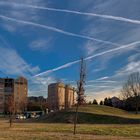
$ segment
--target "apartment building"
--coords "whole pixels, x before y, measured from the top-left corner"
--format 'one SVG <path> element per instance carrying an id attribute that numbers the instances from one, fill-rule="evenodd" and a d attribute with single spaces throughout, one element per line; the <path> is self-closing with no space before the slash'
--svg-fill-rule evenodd
<path id="1" fill-rule="evenodd" d="M 4 113 L 2 112 L 8 113 L 10 111 L 9 108 L 11 106 L 10 103 L 12 104 L 14 112 L 16 113 L 21 112 L 25 110 L 26 110 L 27 102 L 28 86 L 27 80 L 23 77 L 18 77 L 17 79 L 9 78 L 0 78 L 0 113 Z"/>
<path id="2" fill-rule="evenodd" d="M 58 110 L 67 109 L 72 107 L 73 104 L 74 106 L 74 88 L 71 87 L 62 83 L 52 83 L 54 84 L 50 84 L 48 87 L 48 100 L 47 98 L 48 104 L 48 109 L 51 110 L 55 111 Z"/>
<path id="3" fill-rule="evenodd" d="M 75 89 L 69 85 L 66 85 L 65 88 L 65 109 L 71 108 L 74 104 L 74 99 L 75 95 L 74 97 Z"/>
<path id="4" fill-rule="evenodd" d="M 0 113 L 4 112 L 4 79 L 0 78 Z"/>
<path id="5" fill-rule="evenodd" d="M 14 84 L 14 102 L 15 112 L 22 112 L 27 110 L 27 103 L 28 89 L 28 84 L 27 80 L 23 77 L 17 77 L 19 78 L 15 79 Z"/>

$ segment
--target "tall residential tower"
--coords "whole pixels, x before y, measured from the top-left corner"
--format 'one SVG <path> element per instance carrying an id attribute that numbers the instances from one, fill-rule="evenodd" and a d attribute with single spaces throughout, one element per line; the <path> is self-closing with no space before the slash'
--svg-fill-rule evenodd
<path id="1" fill-rule="evenodd" d="M 12 102 L 14 111 L 14 113 L 19 113 L 25 111 L 27 107 L 27 100 L 28 88 L 28 84 L 27 80 L 23 77 L 18 77 L 17 79 L 7 78 L 0 78 L 0 113 L 4 113 L 3 112 L 7 113 L 9 112 L 9 108 L 10 104 L 8 103 Z M 13 101 L 10 101 L 11 100 Z"/>
<path id="2" fill-rule="evenodd" d="M 58 110 L 67 109 L 72 107 L 73 104 L 74 106 L 74 95 L 75 91 L 74 88 L 71 87 L 67 85 L 65 85 L 62 83 L 52 83 L 54 84 L 50 84 L 48 87 L 48 100 L 47 98 L 48 104 L 48 108 L 51 112 L 51 110 L 55 111 Z"/>

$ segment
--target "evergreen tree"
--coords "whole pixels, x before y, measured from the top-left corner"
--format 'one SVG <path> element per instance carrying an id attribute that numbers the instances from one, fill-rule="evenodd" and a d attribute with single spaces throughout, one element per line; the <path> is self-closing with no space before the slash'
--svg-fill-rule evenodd
<path id="1" fill-rule="evenodd" d="M 112 102 L 111 98 L 105 98 L 104 101 L 104 105 L 108 106 L 112 106 Z"/>
<path id="2" fill-rule="evenodd" d="M 103 101 L 100 101 L 100 105 L 103 105 Z"/>
<path id="3" fill-rule="evenodd" d="M 104 100 L 104 105 L 108 105 L 108 99 L 106 97 Z"/>
<path id="4" fill-rule="evenodd" d="M 96 99 L 93 100 L 93 104 L 99 105 L 98 104 L 98 103 Z"/>

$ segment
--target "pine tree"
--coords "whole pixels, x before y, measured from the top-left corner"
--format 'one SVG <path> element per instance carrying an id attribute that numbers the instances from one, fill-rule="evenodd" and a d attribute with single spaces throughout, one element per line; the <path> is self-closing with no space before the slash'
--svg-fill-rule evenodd
<path id="1" fill-rule="evenodd" d="M 93 100 L 93 104 L 99 105 L 98 104 L 98 103 L 96 99 Z"/>

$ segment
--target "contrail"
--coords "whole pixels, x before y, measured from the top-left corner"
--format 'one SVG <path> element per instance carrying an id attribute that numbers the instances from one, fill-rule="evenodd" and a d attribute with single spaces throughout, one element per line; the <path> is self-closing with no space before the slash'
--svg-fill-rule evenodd
<path id="1" fill-rule="evenodd" d="M 45 74 L 53 73 L 52 72 L 60 70 L 71 66 L 72 65 L 76 64 L 77 63 L 81 61 L 79 60 L 71 62 L 70 62 L 56 68 L 48 70 L 39 74 L 38 74 L 33 77 L 37 77 Z"/>
<path id="2" fill-rule="evenodd" d="M 101 56 L 108 53 L 116 51 L 123 49 L 128 48 L 132 46 L 136 45 L 140 43 L 140 41 L 138 41 L 125 45 L 123 45 L 117 48 L 112 49 L 99 53 L 96 54 L 85 58 L 85 60 L 88 60 L 98 56 Z"/>
<path id="3" fill-rule="evenodd" d="M 8 17 L 3 15 L 0 15 L 0 18 L 10 21 L 16 22 L 29 25 L 38 27 L 49 30 L 60 33 L 65 35 L 70 36 L 81 38 L 90 40 L 100 42 L 106 44 L 114 45 L 115 46 L 119 46 L 120 44 L 115 43 L 108 41 L 106 41 L 95 38 L 83 35 L 77 34 L 71 32 L 65 31 L 61 29 L 55 27 L 44 25 L 37 23 L 32 22 L 23 20 L 19 20 L 15 18 Z"/>
<path id="4" fill-rule="evenodd" d="M 108 53 L 114 52 L 122 49 L 130 48 L 132 46 L 136 46 L 134 45 L 140 44 L 140 41 L 136 41 L 138 42 L 134 42 L 126 45 L 121 46 L 117 48 L 111 49 L 100 53 L 94 54 L 96 55 L 92 55 L 90 56 L 85 58 L 85 60 L 87 60 L 100 56 L 104 55 Z M 71 66 L 81 61 L 79 60 L 71 62 L 70 62 L 56 68 L 49 70 L 46 71 L 38 74 L 33 77 L 37 77 L 42 75 L 51 73 L 55 71 L 59 71 L 58 70 L 66 68 Z"/>
<path id="5" fill-rule="evenodd" d="M 107 15 L 92 13 L 86 12 L 76 11 L 64 9 L 51 8 L 47 7 L 32 5 L 23 4 L 11 2 L 11 3 L 9 2 L 0 2 L 1 5 L 10 5 L 10 7 L 12 3 L 15 7 L 16 6 L 20 6 L 23 7 L 32 8 L 44 10 L 59 12 L 68 13 L 80 15 L 89 16 L 97 17 L 111 20 L 121 21 L 135 24 L 140 24 L 140 20 L 131 19 L 118 16 Z"/>

